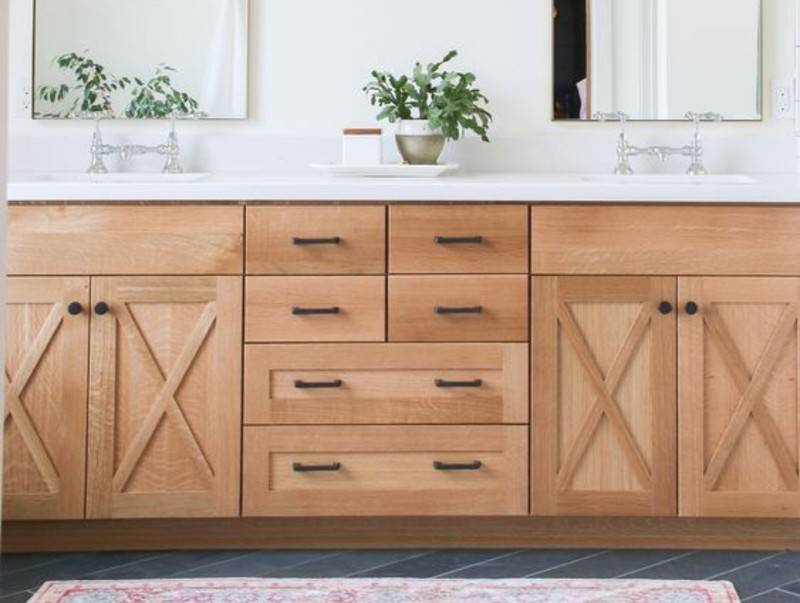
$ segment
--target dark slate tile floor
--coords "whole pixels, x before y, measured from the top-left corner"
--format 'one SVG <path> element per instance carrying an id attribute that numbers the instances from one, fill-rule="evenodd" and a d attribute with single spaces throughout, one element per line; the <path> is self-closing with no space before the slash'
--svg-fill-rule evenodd
<path id="1" fill-rule="evenodd" d="M 277 551 L 222 551 L 21 555 L 0 555 L 0 603 L 25 602 L 45 580 L 103 579 L 107 580 L 198 577 L 403 577 L 429 578 L 631 578 L 654 579 L 715 579 L 732 581 L 744 601 L 756 603 L 800 603 L 800 552 L 696 551 L 523 550 L 401 550 Z"/>

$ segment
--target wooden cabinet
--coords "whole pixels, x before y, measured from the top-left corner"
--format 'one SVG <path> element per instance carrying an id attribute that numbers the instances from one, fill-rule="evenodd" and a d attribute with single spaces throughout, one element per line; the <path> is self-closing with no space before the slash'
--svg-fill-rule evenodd
<path id="1" fill-rule="evenodd" d="M 798 389 L 800 278 L 688 277 L 680 280 L 679 289 L 682 311 L 679 323 L 680 513 L 689 516 L 768 517 L 800 517 L 800 481 L 798 473 L 798 451 L 800 447 L 800 397 Z"/>
<path id="2" fill-rule="evenodd" d="M 532 512 L 536 515 L 673 515 L 676 510 L 676 285 L 675 278 L 649 277 L 534 277 L 533 285 L 532 386 Z"/>
<path id="3" fill-rule="evenodd" d="M 241 407 L 242 277 L 120 277 L 93 279 L 92 305 L 107 304 L 107 313 L 92 318 L 89 402 L 87 513 L 88 518 L 143 517 L 233 516 L 238 514 Z"/>
<path id="4" fill-rule="evenodd" d="M 3 519 L 77 519 L 84 517 L 84 497 L 87 390 L 86 376 L 89 340 L 89 279 L 79 277 L 9 278 L 6 329 L 3 501 Z"/>

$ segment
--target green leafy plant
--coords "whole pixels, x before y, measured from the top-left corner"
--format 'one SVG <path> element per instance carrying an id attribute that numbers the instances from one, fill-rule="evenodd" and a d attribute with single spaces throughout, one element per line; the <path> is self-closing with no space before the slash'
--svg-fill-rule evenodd
<path id="1" fill-rule="evenodd" d="M 415 63 L 411 76 L 403 75 L 398 77 L 388 73 L 375 70 L 371 72 L 371 79 L 363 89 L 370 99 L 371 105 L 381 108 L 377 118 L 393 123 L 399 120 L 416 119 L 429 120 L 430 128 L 440 130 L 448 139 L 457 140 L 467 131 L 472 131 L 485 142 L 489 142 L 488 132 L 492 117 L 486 108 L 489 102 L 485 95 L 475 85 L 477 77 L 471 73 L 447 71 L 444 66 L 458 56 L 457 51 L 451 50 L 441 61 L 423 66 L 420 62 Z"/>
<path id="2" fill-rule="evenodd" d="M 132 91 L 132 99 L 125 112 L 125 117 L 142 119 L 167 117 L 175 113 L 191 114 L 197 111 L 199 103 L 186 93 L 176 89 L 173 85 L 169 72 L 175 72 L 173 68 L 166 65 L 160 65 L 157 69 L 155 75 L 146 81 L 134 78 L 135 86 Z"/>

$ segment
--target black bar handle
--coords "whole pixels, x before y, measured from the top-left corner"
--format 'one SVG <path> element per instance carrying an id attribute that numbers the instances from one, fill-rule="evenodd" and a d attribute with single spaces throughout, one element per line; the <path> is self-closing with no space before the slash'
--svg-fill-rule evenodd
<path id="1" fill-rule="evenodd" d="M 298 389 L 332 389 L 341 388 L 343 385 L 343 381 L 337 378 L 336 380 L 320 382 L 313 382 L 301 380 L 294 380 L 294 387 Z"/>
<path id="2" fill-rule="evenodd" d="M 483 306 L 459 307 L 453 307 L 437 306 L 433 309 L 435 313 L 440 315 L 459 314 L 479 314 L 483 312 Z"/>
<path id="3" fill-rule="evenodd" d="M 450 381 L 436 378 L 435 383 L 436 387 L 443 388 L 477 388 L 482 387 L 483 383 L 482 379 L 477 379 L 470 381 Z"/>
<path id="4" fill-rule="evenodd" d="M 341 470 L 341 463 L 337 462 L 326 465 L 307 465 L 296 461 L 293 465 L 293 471 L 301 473 L 320 472 L 335 472 Z"/>
<path id="5" fill-rule="evenodd" d="M 481 469 L 482 465 L 482 461 L 475 461 L 471 463 L 446 463 L 438 461 L 433 461 L 433 468 L 438 471 L 475 471 Z"/>
<path id="6" fill-rule="evenodd" d="M 699 307 L 697 303 L 692 301 L 689 301 L 686 305 L 685 310 L 688 315 L 692 316 L 696 315 L 699 311 Z"/>
<path id="7" fill-rule="evenodd" d="M 341 237 L 335 236 L 336 237 L 322 238 L 309 238 L 293 237 L 293 244 L 297 246 L 327 245 L 337 245 L 341 243 Z"/>
<path id="8" fill-rule="evenodd" d="M 81 314 L 83 310 L 83 305 L 79 302 L 75 301 L 70 303 L 67 307 L 67 311 L 70 315 L 75 316 Z"/>
<path id="9" fill-rule="evenodd" d="M 96 304 L 94 309 L 96 314 L 102 316 L 108 313 L 111 310 L 106 302 L 101 301 Z"/>
<path id="10" fill-rule="evenodd" d="M 672 313 L 673 307 L 671 303 L 667 301 L 662 301 L 658 308 L 659 312 L 663 315 L 668 315 Z"/>
<path id="11" fill-rule="evenodd" d="M 438 235 L 434 237 L 434 242 L 437 244 L 480 244 L 484 240 L 482 236 L 449 237 L 445 236 L 438 236 Z"/>
<path id="12" fill-rule="evenodd" d="M 292 314 L 296 316 L 317 315 L 334 315 L 340 313 L 340 307 L 318 308 L 312 308 L 292 307 Z"/>

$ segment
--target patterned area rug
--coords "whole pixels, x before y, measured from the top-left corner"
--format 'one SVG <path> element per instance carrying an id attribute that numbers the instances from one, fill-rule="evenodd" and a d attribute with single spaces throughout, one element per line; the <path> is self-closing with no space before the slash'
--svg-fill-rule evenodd
<path id="1" fill-rule="evenodd" d="M 325 602 L 338 603 L 599 603 L 738 603 L 739 599 L 732 585 L 725 582 L 622 580 L 423 580 L 401 579 L 356 579 L 284 580 L 227 579 L 221 580 L 96 581 L 47 582 L 30 601 L 37 603 L 275 603 Z"/>

